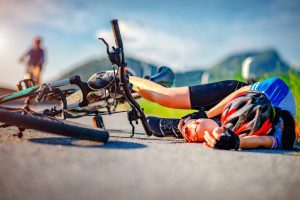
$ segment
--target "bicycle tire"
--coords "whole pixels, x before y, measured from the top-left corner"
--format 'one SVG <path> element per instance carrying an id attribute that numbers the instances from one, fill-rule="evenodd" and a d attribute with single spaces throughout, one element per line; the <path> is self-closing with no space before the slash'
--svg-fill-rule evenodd
<path id="1" fill-rule="evenodd" d="M 28 113 L 23 114 L 23 111 L 19 109 L 3 107 L 0 107 L 0 122 L 1 122 L 21 128 L 32 129 L 45 132 L 84 140 L 88 140 L 106 143 L 108 141 L 109 135 L 108 131 L 99 129 L 94 127 L 69 121 L 55 118 L 31 111 Z"/>

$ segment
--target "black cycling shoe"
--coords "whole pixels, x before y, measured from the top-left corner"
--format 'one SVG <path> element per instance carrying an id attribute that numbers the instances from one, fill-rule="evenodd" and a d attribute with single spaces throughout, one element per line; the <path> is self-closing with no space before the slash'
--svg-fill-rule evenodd
<path id="1" fill-rule="evenodd" d="M 147 121 L 150 127 L 154 132 L 154 135 L 160 137 L 170 136 L 175 137 L 181 138 L 183 137 L 177 127 L 180 120 L 181 119 L 167 118 L 161 118 L 149 116 L 148 118 L 147 116 Z"/>
<path id="2" fill-rule="evenodd" d="M 175 77 L 174 73 L 170 68 L 166 66 L 163 66 L 158 68 L 157 74 L 149 78 L 149 80 L 150 80 L 166 87 L 171 87 L 173 85 Z"/>

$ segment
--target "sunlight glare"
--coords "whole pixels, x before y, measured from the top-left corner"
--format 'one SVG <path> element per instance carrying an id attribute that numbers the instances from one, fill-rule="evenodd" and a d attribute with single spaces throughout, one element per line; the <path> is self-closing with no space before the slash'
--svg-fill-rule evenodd
<path id="1" fill-rule="evenodd" d="M 0 50 L 2 50 L 5 45 L 5 40 L 3 35 L 0 31 Z"/>

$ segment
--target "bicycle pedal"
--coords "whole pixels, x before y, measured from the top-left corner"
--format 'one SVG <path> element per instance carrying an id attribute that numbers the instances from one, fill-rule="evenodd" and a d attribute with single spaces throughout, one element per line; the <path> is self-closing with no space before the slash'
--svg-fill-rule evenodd
<path id="1" fill-rule="evenodd" d="M 97 128 L 105 129 L 105 128 L 102 116 L 96 115 L 97 116 L 93 117 L 93 126 Z"/>

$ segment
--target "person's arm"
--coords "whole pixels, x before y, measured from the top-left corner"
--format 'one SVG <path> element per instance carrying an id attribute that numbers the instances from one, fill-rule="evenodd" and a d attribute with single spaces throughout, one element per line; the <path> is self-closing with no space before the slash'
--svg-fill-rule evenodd
<path id="1" fill-rule="evenodd" d="M 239 149 L 246 149 L 265 148 L 272 148 L 273 146 L 274 138 L 271 136 L 258 136 L 252 135 L 254 136 L 248 136 L 240 137 L 239 140 Z M 220 128 L 215 128 L 212 132 L 206 131 L 205 132 L 204 136 L 205 142 L 205 146 L 212 148 L 214 148 L 218 140 L 219 142 L 220 140 L 220 134 L 224 132 L 226 130 L 222 127 L 218 127 Z"/>
<path id="2" fill-rule="evenodd" d="M 273 142 L 273 137 L 271 136 L 246 136 L 244 137 L 240 137 L 240 149 L 247 149 L 264 148 L 272 148 Z"/>
<path id="3" fill-rule="evenodd" d="M 154 82 L 138 77 L 130 76 L 129 78 L 129 82 L 133 84 L 133 90 L 137 91 L 142 97 L 150 101 L 160 104 L 160 105 L 172 108 L 183 109 L 191 109 L 189 92 L 189 88 L 187 87 L 183 87 L 167 88 L 160 85 Z"/>
<path id="4" fill-rule="evenodd" d="M 31 51 L 32 50 L 27 50 L 29 51 L 25 51 L 27 52 L 25 53 L 20 57 L 19 62 L 22 63 L 26 57 L 30 55 Z"/>
<path id="5" fill-rule="evenodd" d="M 225 98 L 215 106 L 209 110 L 206 114 L 207 114 L 208 118 L 212 118 L 221 114 L 222 114 L 224 108 L 227 103 L 235 96 L 239 93 L 244 91 L 248 91 L 250 88 L 250 86 L 245 86 L 241 88 L 232 93 Z"/>

